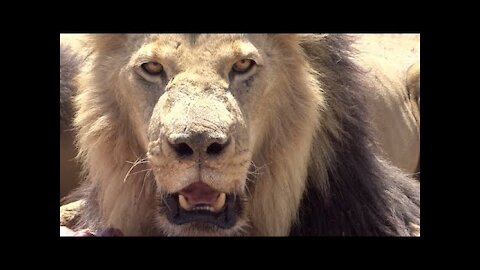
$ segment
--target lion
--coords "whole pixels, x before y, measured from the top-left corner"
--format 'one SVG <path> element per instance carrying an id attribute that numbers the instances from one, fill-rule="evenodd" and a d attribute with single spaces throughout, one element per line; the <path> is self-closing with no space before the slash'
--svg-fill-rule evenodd
<path id="1" fill-rule="evenodd" d="M 83 66 L 76 79 L 78 89 L 74 99 L 76 142 L 85 180 L 72 197 L 81 201 L 78 215 L 67 225 L 74 230 L 116 228 L 128 236 L 286 236 L 290 235 L 351 236 L 418 236 L 420 221 L 420 199 L 419 182 L 384 158 L 378 151 L 367 104 L 368 92 L 373 91 L 370 77 L 355 61 L 354 37 L 347 35 L 277 34 L 97 34 L 87 37 L 92 49 L 89 63 Z"/>
<path id="2" fill-rule="evenodd" d="M 368 34 L 356 36 L 355 46 L 359 53 L 355 60 L 363 57 L 365 61 L 357 64 L 374 72 L 381 66 L 380 74 L 383 78 L 378 80 L 377 85 L 372 85 L 368 88 L 376 90 L 367 95 L 368 114 L 374 127 L 373 132 L 379 147 L 377 151 L 396 166 L 419 179 L 420 131 L 419 81 L 420 75 L 419 62 L 410 66 L 405 74 L 406 67 L 419 60 L 419 35 L 403 34 Z M 90 53 L 88 44 L 82 39 L 85 35 L 77 34 L 62 34 L 60 38 L 60 93 L 61 137 L 60 141 L 61 149 L 60 161 L 61 183 L 61 198 L 65 197 L 80 181 L 78 163 L 73 160 L 75 153 L 73 146 L 72 132 L 69 128 L 72 116 L 70 98 L 75 92 L 75 87 L 71 80 Z M 368 82 L 375 83 L 374 79 Z"/>

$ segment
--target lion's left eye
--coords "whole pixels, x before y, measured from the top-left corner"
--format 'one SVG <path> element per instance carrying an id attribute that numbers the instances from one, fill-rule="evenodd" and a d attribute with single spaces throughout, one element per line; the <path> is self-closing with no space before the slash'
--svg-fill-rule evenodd
<path id="1" fill-rule="evenodd" d="M 232 69 L 235 71 L 240 73 L 244 73 L 250 70 L 255 64 L 256 63 L 252 60 L 248 59 L 243 59 L 239 61 L 238 61 L 233 65 Z"/>
<path id="2" fill-rule="evenodd" d="M 144 71 L 151 75 L 160 75 L 163 71 L 163 67 L 160 63 L 154 62 L 149 62 L 141 65 Z"/>

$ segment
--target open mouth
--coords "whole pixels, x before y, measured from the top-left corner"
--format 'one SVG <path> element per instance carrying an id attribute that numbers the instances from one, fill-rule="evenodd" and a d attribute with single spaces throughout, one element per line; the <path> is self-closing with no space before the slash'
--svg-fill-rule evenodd
<path id="1" fill-rule="evenodd" d="M 167 209 L 167 218 L 171 223 L 179 225 L 192 222 L 207 223 L 213 224 L 221 228 L 226 229 L 233 227 L 236 222 L 236 217 L 240 210 L 240 205 L 239 200 L 235 200 L 235 195 L 225 193 L 221 193 L 200 182 L 196 182 L 178 193 L 169 194 L 166 199 Z"/>

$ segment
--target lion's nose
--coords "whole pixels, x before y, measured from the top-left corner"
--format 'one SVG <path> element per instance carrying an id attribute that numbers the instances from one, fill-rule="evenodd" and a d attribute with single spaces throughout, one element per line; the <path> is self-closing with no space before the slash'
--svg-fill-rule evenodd
<path id="1" fill-rule="evenodd" d="M 168 141 L 171 148 L 181 157 L 186 157 L 191 156 L 195 154 L 202 156 L 216 156 L 221 155 L 230 142 L 229 137 L 224 134 L 213 134 L 205 132 L 200 133 L 182 134 L 173 134 L 168 137 Z"/>

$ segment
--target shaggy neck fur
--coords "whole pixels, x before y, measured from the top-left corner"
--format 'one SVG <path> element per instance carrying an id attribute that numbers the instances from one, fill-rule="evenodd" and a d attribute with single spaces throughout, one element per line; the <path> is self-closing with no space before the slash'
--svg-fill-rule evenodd
<path id="1" fill-rule="evenodd" d="M 267 132 L 262 140 L 261 148 L 255 152 L 262 153 L 253 157 L 253 162 L 263 168 L 255 179 L 252 191 L 249 215 L 253 226 L 251 234 L 265 236 L 281 236 L 288 235 L 292 224 L 297 217 L 298 210 L 305 187 L 310 149 L 314 132 L 318 122 L 319 112 L 325 105 L 313 70 L 304 59 L 304 55 L 296 40 L 292 40 L 286 44 L 278 43 L 284 46 L 282 53 L 282 63 L 278 63 L 278 67 L 283 65 L 285 75 L 272 86 L 276 94 L 263 98 L 272 102 L 267 106 L 278 109 L 272 113 L 273 118 L 268 118 L 265 129 Z M 293 66 L 284 63 L 295 63 Z M 298 121 L 302 118 L 306 121 Z"/>
<path id="2" fill-rule="evenodd" d="M 153 233 L 143 228 L 152 228 L 151 224 L 146 224 L 149 214 L 156 209 L 153 205 L 155 190 L 155 183 L 152 174 L 148 174 L 148 167 L 143 163 L 132 168 L 133 163 L 141 158 L 145 158 L 145 150 L 137 139 L 135 132 L 135 124 L 129 116 L 128 112 L 122 110 L 118 103 L 122 103 L 118 94 L 115 94 L 116 85 L 105 85 L 104 82 L 119 81 L 115 79 L 105 79 L 104 70 L 102 63 L 106 59 L 93 59 L 92 66 L 87 66 L 78 78 L 79 92 L 75 99 L 75 105 L 77 109 L 77 116 L 74 123 L 77 130 L 77 144 L 79 148 L 78 158 L 82 161 L 86 182 L 83 197 L 87 199 L 87 203 L 82 211 L 80 220 L 76 227 L 83 228 L 87 227 L 95 230 L 107 227 L 113 227 L 121 229 L 126 235 L 143 235 Z"/>
<path id="3" fill-rule="evenodd" d="M 321 159 L 312 159 L 308 170 L 307 187 L 299 209 L 300 215 L 291 232 L 292 235 L 334 235 L 338 236 L 351 235 L 413 235 L 417 233 L 415 226 L 420 223 L 420 199 L 418 183 L 401 172 L 396 168 L 376 157 L 371 148 L 374 144 L 367 119 L 366 110 L 363 100 L 366 89 L 360 77 L 360 73 L 350 60 L 350 40 L 329 35 L 319 42 L 316 37 L 307 38 L 303 45 L 310 59 L 319 73 L 318 80 L 326 82 L 322 87 L 330 106 L 319 125 L 312 148 L 312 155 L 322 154 L 329 157 L 326 161 Z M 349 73 L 349 77 L 339 77 Z"/>

